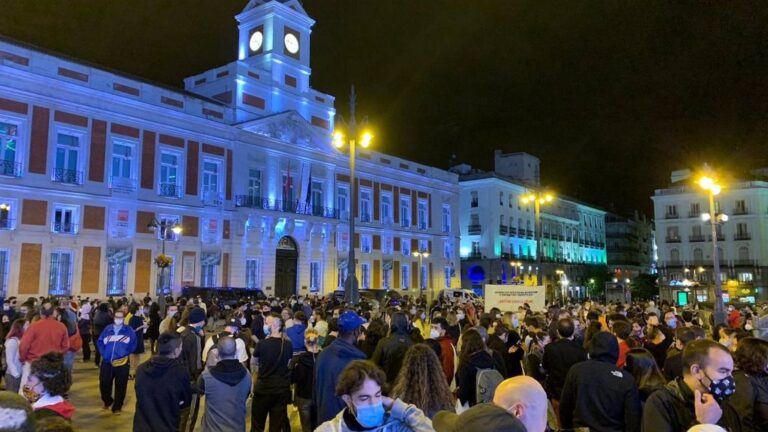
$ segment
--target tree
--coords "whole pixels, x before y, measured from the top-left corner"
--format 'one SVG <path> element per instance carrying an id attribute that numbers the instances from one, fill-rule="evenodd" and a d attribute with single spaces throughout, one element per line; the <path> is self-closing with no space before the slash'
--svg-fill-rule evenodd
<path id="1" fill-rule="evenodd" d="M 613 274 L 609 272 L 607 266 L 599 266 L 591 269 L 587 277 L 587 295 L 591 298 L 605 297 L 605 283 L 613 279 Z"/>
<path id="2" fill-rule="evenodd" d="M 637 298 L 640 299 L 650 299 L 659 294 L 659 288 L 657 283 L 658 275 L 656 274 L 650 274 L 644 273 L 639 275 L 631 281 L 630 286 L 633 299 Z"/>

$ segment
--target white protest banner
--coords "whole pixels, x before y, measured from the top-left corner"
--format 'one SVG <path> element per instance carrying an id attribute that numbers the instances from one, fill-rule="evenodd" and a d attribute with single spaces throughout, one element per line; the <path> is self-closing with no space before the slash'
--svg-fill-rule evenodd
<path id="1" fill-rule="evenodd" d="M 484 285 L 485 299 L 485 310 L 489 310 L 494 307 L 498 308 L 502 311 L 517 311 L 519 306 L 521 306 L 525 303 L 529 304 L 533 311 L 541 311 L 545 309 L 545 287 L 541 286 L 511 285 Z"/>

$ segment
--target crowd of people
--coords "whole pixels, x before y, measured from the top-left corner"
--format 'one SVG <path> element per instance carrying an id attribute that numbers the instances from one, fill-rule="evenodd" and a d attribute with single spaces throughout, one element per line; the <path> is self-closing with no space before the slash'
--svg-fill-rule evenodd
<path id="1" fill-rule="evenodd" d="M 441 297 L 430 303 L 423 297 L 397 297 L 349 305 L 335 298 L 310 295 L 224 303 L 215 298 L 110 298 L 105 300 L 34 298 L 23 300 L 12 297 L 4 300 L 0 330 L 3 341 L 0 431 L 43 431 L 78 430 L 72 421 L 76 408 L 71 401 L 72 370 L 75 362 L 96 363 L 102 409 L 120 416 L 130 381 L 135 391 L 134 431 L 291 431 L 290 412 L 295 408 L 302 431 L 571 431 L 768 431 L 768 342 L 759 332 L 768 324 L 768 309 L 729 306 L 726 323 L 714 325 L 708 312 L 661 303 L 604 304 L 590 301 L 548 305 L 547 310 L 532 310 L 527 304 L 508 312 L 463 300 L 453 303 Z"/>

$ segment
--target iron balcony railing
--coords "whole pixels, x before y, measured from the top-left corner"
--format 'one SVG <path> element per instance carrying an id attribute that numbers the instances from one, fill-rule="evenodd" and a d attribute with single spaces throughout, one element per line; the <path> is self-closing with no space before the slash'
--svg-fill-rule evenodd
<path id="1" fill-rule="evenodd" d="M 53 229 L 53 232 L 61 234 L 77 234 L 77 224 L 72 223 L 58 222 L 54 222 L 52 229 Z"/>
<path id="2" fill-rule="evenodd" d="M 0 219 L 0 230 L 10 230 L 14 229 L 14 224 L 15 220 L 10 218 L 4 218 Z"/>
<path id="3" fill-rule="evenodd" d="M 0 175 L 7 176 L 16 177 L 20 177 L 21 173 L 21 164 L 12 160 L 0 160 Z"/>
<path id="4" fill-rule="evenodd" d="M 667 236 L 665 240 L 666 240 L 666 243 L 679 243 L 681 242 L 681 238 L 678 236 Z"/>
<path id="5" fill-rule="evenodd" d="M 499 228 L 499 234 L 502 235 L 507 235 L 508 231 L 508 227 L 504 225 L 500 225 Z"/>
<path id="6" fill-rule="evenodd" d="M 55 182 L 67 184 L 81 185 L 83 175 L 82 171 L 72 170 L 71 169 L 55 168 L 53 172 L 53 181 Z"/>
<path id="7" fill-rule="evenodd" d="M 109 186 L 112 192 L 125 193 L 130 193 L 135 191 L 137 183 L 135 179 L 114 176 L 110 178 Z"/>
<path id="8" fill-rule="evenodd" d="M 158 193 L 160 196 L 174 198 L 181 198 L 181 186 L 175 183 L 160 183 L 159 186 Z"/>
<path id="9" fill-rule="evenodd" d="M 473 235 L 480 234 L 482 230 L 481 225 L 477 224 L 472 224 L 474 225 L 468 225 L 468 234 Z"/>
<path id="10" fill-rule="evenodd" d="M 734 235 L 734 240 L 750 240 L 751 238 L 751 234 L 749 233 L 737 233 L 735 234 Z"/>
<path id="11" fill-rule="evenodd" d="M 317 206 L 298 201 L 287 201 L 270 199 L 265 197 L 258 197 L 247 195 L 237 195 L 235 198 L 235 207 L 260 209 L 272 211 L 278 211 L 335 219 L 339 219 L 341 212 L 337 209 L 330 207 Z"/>
<path id="12" fill-rule="evenodd" d="M 690 235 L 689 238 L 689 242 L 695 243 L 693 242 L 704 242 L 706 239 L 707 238 L 703 235 Z"/>

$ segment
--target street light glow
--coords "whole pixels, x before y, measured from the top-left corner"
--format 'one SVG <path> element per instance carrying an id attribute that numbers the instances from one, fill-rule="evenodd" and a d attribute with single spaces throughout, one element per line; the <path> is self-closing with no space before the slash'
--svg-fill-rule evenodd
<path id="1" fill-rule="evenodd" d="M 362 136 L 361 138 L 361 142 L 360 143 L 363 148 L 365 148 L 369 147 L 370 143 L 372 142 L 373 136 L 369 131 L 365 131 Z"/>
<path id="2" fill-rule="evenodd" d="M 707 190 L 712 188 L 715 183 L 713 179 L 707 176 L 702 176 L 698 182 L 700 187 Z"/>
<path id="3" fill-rule="evenodd" d="M 171 229 L 173 233 L 177 235 L 181 233 L 183 230 L 182 226 L 176 222 Z"/>
<path id="4" fill-rule="evenodd" d="M 333 143 L 336 148 L 340 148 L 343 146 L 344 142 L 344 136 L 342 132 L 340 131 L 336 131 L 333 135 Z"/>

